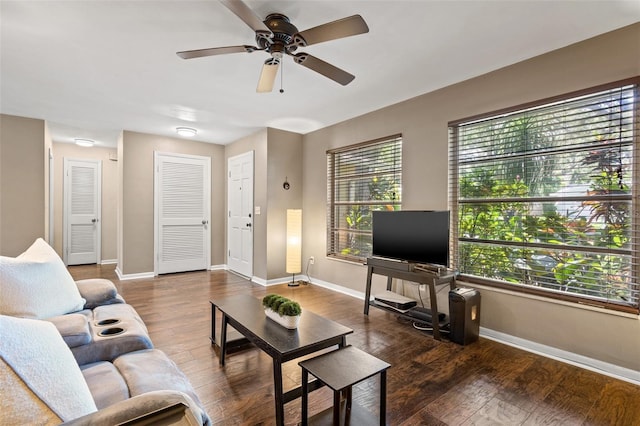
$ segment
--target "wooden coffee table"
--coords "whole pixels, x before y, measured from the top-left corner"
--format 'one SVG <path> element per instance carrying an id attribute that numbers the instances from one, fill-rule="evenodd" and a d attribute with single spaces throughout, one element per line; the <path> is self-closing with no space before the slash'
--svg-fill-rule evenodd
<path id="1" fill-rule="evenodd" d="M 284 393 L 282 377 L 282 364 L 304 356 L 336 345 L 341 348 L 346 346 L 346 335 L 353 333 L 352 329 L 303 309 L 298 328 L 293 331 L 285 328 L 266 317 L 261 300 L 248 295 L 238 295 L 229 297 L 212 300 L 212 319 L 216 308 L 222 312 L 222 324 L 219 362 L 224 366 L 227 347 L 227 325 L 230 325 L 252 343 L 273 358 L 273 368 L 276 420 L 276 425 L 284 425 L 284 404 L 302 396 L 301 385 Z M 315 390 L 323 385 L 318 380 L 309 384 L 309 390 Z"/>

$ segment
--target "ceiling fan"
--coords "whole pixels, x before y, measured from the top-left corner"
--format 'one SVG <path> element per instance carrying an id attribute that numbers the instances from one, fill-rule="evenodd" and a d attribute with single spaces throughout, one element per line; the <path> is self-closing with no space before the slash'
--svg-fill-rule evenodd
<path id="1" fill-rule="evenodd" d="M 312 70 L 342 85 L 348 85 L 356 76 L 307 53 L 295 51 L 299 48 L 328 41 L 365 33 L 370 30 L 361 15 L 355 15 L 321 25 L 299 32 L 296 26 L 292 24 L 287 16 L 279 13 L 270 13 L 263 22 L 242 0 L 221 0 L 219 1 L 254 30 L 257 46 L 243 45 L 201 49 L 177 52 L 178 56 L 184 59 L 188 59 L 235 53 L 262 51 L 268 52 L 272 56 L 264 62 L 257 88 L 257 92 L 272 92 L 273 86 L 280 63 L 284 55 L 292 56 L 294 62 Z"/>

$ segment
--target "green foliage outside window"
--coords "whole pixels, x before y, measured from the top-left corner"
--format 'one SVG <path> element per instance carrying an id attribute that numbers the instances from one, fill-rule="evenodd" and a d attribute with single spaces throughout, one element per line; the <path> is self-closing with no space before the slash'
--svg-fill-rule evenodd
<path id="1" fill-rule="evenodd" d="M 372 212 L 378 210 L 397 210 L 401 209 L 402 140 L 399 135 L 390 138 L 339 150 L 327 153 L 327 160 L 329 176 L 328 185 L 328 205 L 332 206 L 328 213 L 328 255 L 358 261 L 370 256 L 372 247 Z"/>
<path id="2" fill-rule="evenodd" d="M 459 153 L 457 181 L 457 268 L 461 274 L 484 278 L 625 305 L 638 307 L 638 296 L 632 264 L 632 197 L 630 185 L 633 173 L 633 119 L 636 109 L 632 89 L 606 92 L 591 99 L 570 100 L 567 105 L 556 105 L 508 117 L 465 125 L 455 129 Z"/>

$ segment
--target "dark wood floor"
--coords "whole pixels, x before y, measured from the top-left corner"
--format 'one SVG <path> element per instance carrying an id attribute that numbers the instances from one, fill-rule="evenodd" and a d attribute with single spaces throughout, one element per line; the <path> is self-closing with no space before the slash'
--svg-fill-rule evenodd
<path id="1" fill-rule="evenodd" d="M 640 425 L 640 387 L 485 339 L 464 347 L 448 342 L 438 342 L 388 313 L 372 308 L 368 317 L 362 314 L 363 301 L 310 284 L 294 288 L 281 285 L 266 288 L 224 271 L 198 272 L 168 275 L 152 279 L 118 281 L 112 266 L 71 266 L 71 272 L 75 279 L 101 277 L 113 280 L 126 301 L 135 307 L 147 325 L 154 345 L 168 354 L 189 378 L 203 402 L 215 425 L 274 425 L 272 362 L 267 355 L 255 348 L 228 355 L 226 367 L 219 367 L 217 353 L 210 344 L 210 299 L 238 294 L 250 294 L 260 297 L 268 293 L 277 293 L 300 302 L 302 307 L 355 329 L 347 342 L 393 365 L 388 372 L 388 425 Z M 376 414 L 378 409 L 378 377 L 355 386 L 353 393 L 354 401 Z M 310 414 L 316 413 L 332 405 L 331 392 L 325 388 L 310 395 Z M 285 389 L 300 384 L 300 369 L 295 361 L 284 365 Z M 285 408 L 286 424 L 296 424 L 300 419 L 300 402 L 292 401 Z"/>

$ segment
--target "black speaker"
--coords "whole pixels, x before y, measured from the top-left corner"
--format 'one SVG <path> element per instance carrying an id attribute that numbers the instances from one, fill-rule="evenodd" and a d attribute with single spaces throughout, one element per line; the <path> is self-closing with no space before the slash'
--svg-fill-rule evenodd
<path id="1" fill-rule="evenodd" d="M 450 327 L 450 340 L 457 344 L 464 345 L 477 341 L 479 334 L 480 312 L 480 294 L 477 290 L 468 288 L 456 288 L 449 291 Z"/>

